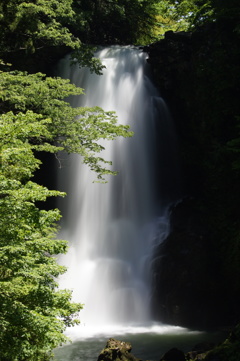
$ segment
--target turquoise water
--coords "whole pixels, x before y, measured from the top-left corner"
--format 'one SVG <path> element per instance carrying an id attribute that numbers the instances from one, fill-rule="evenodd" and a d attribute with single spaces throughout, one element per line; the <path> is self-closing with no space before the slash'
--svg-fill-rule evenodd
<path id="1" fill-rule="evenodd" d="M 122 341 L 129 341 L 132 345 L 132 354 L 137 357 L 143 360 L 156 361 L 160 359 L 163 354 L 171 348 L 176 347 L 185 352 L 189 351 L 197 344 L 205 341 L 208 342 L 213 342 L 216 344 L 222 341 L 225 335 L 218 332 L 212 333 L 193 331 L 180 328 L 176 328 L 174 331 L 165 333 L 157 333 L 151 332 L 130 334 L 132 333 L 113 335 L 111 336 Z M 106 343 L 110 336 L 104 335 L 97 337 L 88 337 L 90 338 L 75 341 L 71 344 L 62 347 L 55 350 L 55 361 L 96 361 L 102 349 L 105 347 Z"/>

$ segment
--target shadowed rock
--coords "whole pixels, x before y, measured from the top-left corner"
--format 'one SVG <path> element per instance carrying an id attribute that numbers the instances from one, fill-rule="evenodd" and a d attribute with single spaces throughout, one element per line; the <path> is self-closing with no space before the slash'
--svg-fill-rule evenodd
<path id="1" fill-rule="evenodd" d="M 183 361 L 187 360 L 185 358 L 184 352 L 176 348 L 173 348 L 171 349 L 165 353 L 163 357 L 162 357 L 160 361 Z"/>

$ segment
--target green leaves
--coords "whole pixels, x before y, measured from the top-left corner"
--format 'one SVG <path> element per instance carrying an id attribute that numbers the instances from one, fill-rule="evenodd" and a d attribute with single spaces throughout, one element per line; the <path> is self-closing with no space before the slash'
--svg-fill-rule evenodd
<path id="1" fill-rule="evenodd" d="M 75 14 L 73 21 L 73 26 L 75 33 L 79 35 L 82 41 L 88 44 L 129 44 L 140 45 L 148 44 L 156 39 L 155 33 L 155 29 L 157 21 L 156 18 L 159 14 L 158 9 L 159 0 L 121 0 L 81 1 L 73 0 L 73 6 Z"/>
<path id="2" fill-rule="evenodd" d="M 207 23 L 214 22 L 219 19 L 229 19 L 229 21 L 233 22 L 237 31 L 238 24 L 239 13 L 240 15 L 239 2 L 236 0 L 177 0 L 179 1 L 172 0 L 165 0 L 160 2 L 159 7 L 160 13 L 173 20 L 177 21 L 180 29 L 189 29 L 194 30 L 194 27 Z"/>
<path id="3" fill-rule="evenodd" d="M 69 153 L 80 153 L 83 157 L 83 161 L 89 165 L 91 169 L 98 173 L 97 178 L 104 181 L 104 174 L 115 174 L 115 172 L 105 166 L 111 163 L 96 155 L 104 149 L 98 142 L 102 139 L 113 140 L 120 136 L 127 137 L 132 136 L 128 126 L 118 125 L 116 116 L 114 112 L 106 112 L 98 107 L 72 108 L 67 102 L 61 99 L 68 97 L 82 94 L 83 90 L 70 83 L 69 80 L 47 77 L 41 73 L 31 74 L 13 71 L 15 72 L 0 72 L 1 87 L 0 98 L 2 111 L 7 112 L 2 119 L 2 137 L 8 141 L 13 134 L 18 136 L 14 146 L 9 151 L 3 151 L 3 159 L 9 168 L 12 158 L 19 158 L 19 168 L 22 163 L 22 172 L 29 172 L 25 175 L 28 176 L 39 167 L 39 162 L 32 159 L 31 155 L 34 150 L 41 151 L 56 152 L 59 150 L 64 150 Z M 29 166 L 26 170 L 23 163 L 28 161 Z M 28 146 L 28 157 L 23 156 L 26 151 Z M 14 167 L 15 174 L 21 170 Z M 14 170 L 10 167 L 9 172 Z"/>
<path id="4" fill-rule="evenodd" d="M 81 46 L 76 49 L 71 55 L 71 65 L 75 64 L 79 64 L 80 66 L 84 66 L 88 67 L 91 73 L 95 73 L 99 75 L 102 75 L 102 71 L 105 67 L 106 66 L 102 65 L 100 59 L 94 57 L 94 51 L 96 51 L 96 48 L 90 45 L 82 44 L 81 45 Z"/>
<path id="5" fill-rule="evenodd" d="M 58 210 L 45 211 L 37 208 L 36 202 L 45 201 L 48 197 L 64 195 L 64 193 L 52 191 L 29 180 L 41 163 L 36 157 L 36 150 L 42 150 L 50 152 L 60 149 L 46 142 L 53 138 L 48 129 L 50 119 L 44 119 L 42 115 L 28 111 L 24 114 L 20 112 L 16 114 L 10 112 L 3 114 L 0 118 L 0 151 L 1 157 L 0 180 L 0 211 L 1 215 L 0 240 L 0 335 L 1 346 L 0 355 L 1 360 L 46 360 L 50 358 L 52 349 L 64 341 L 65 337 L 62 333 L 66 326 L 76 323 L 72 315 L 81 309 L 81 304 L 71 304 L 71 294 L 67 291 L 59 292 L 57 288 L 56 277 L 65 272 L 65 268 L 57 264 L 55 255 L 66 252 L 68 242 L 54 239 L 57 229 L 56 222 L 61 218 Z M 43 144 L 34 144 L 43 140 Z"/>
<path id="6" fill-rule="evenodd" d="M 62 22 L 72 18 L 73 12 L 71 5 L 73 0 L 58 0 L 60 1 L 51 0 L 47 1 L 43 0 L 38 0 L 34 2 L 7 0 L 1 8 L 3 16 L 0 20 L 0 28 L 2 35 L 3 33 L 2 40 L 3 50 L 6 52 L 23 48 L 30 53 L 35 52 L 36 49 L 43 46 L 54 45 L 66 45 L 74 48 L 80 44 L 80 40 L 74 37 L 67 27 L 63 26 Z"/>
<path id="7" fill-rule="evenodd" d="M 51 121 L 48 119 L 42 119 L 42 115 L 34 114 L 31 110 L 26 113 L 19 113 L 15 115 L 11 112 L 9 112 L 0 116 L 0 138 L 1 174 L 10 179 L 18 180 L 22 181 L 31 177 L 36 169 L 39 168 L 41 162 L 35 158 L 34 151 L 37 150 L 42 150 L 54 152 L 58 148 L 47 143 L 39 148 L 34 142 L 39 142 L 39 139 L 51 139 L 52 137 L 47 128 L 47 124 Z"/>

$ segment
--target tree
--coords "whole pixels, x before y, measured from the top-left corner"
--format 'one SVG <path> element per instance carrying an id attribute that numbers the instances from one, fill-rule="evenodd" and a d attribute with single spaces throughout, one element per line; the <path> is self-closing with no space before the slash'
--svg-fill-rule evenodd
<path id="1" fill-rule="evenodd" d="M 52 349 L 66 340 L 63 331 L 67 325 L 71 325 L 77 322 L 73 315 L 83 307 L 79 304 L 71 303 L 71 292 L 65 290 L 61 291 L 57 289 L 56 277 L 65 271 L 65 268 L 58 265 L 55 258 L 55 254 L 67 252 L 67 242 L 62 240 L 55 240 L 56 224 L 60 217 L 59 210 L 46 211 L 37 209 L 36 201 L 45 201 L 47 197 L 60 195 L 64 193 L 51 191 L 31 181 L 30 178 L 41 163 L 33 154 L 37 151 L 44 151 L 51 152 L 56 151 L 56 147 L 47 142 L 53 138 L 47 129 L 50 119 L 46 119 L 30 111 L 26 113 L 19 113 L 15 115 L 11 112 L 4 114 L 0 117 L 0 151 L 1 157 L 0 186 L 0 200 L 1 222 L 0 233 L 1 237 L 0 258 L 0 336 L 1 344 L 0 357 L 2 361 L 19 360 L 46 360 L 50 358 Z M 42 137 L 47 141 L 43 144 L 37 144 Z"/>
<path id="2" fill-rule="evenodd" d="M 179 1 L 171 0 L 165 0 L 160 2 L 159 7 L 159 11 L 165 18 L 169 18 L 173 23 L 172 30 L 185 30 L 189 29 L 193 30 L 195 25 L 205 21 L 205 19 L 212 15 L 212 8 L 209 0 L 177 0 Z"/>
<path id="3" fill-rule="evenodd" d="M 117 125 L 117 119 L 114 112 L 105 112 L 99 107 L 72 108 L 68 102 L 61 100 L 71 95 L 77 95 L 82 94 L 83 90 L 69 83 L 69 80 L 58 78 L 47 77 L 41 73 L 33 74 L 27 74 L 22 72 L 15 71 L 11 72 L 0 72 L 0 78 L 2 90 L 0 94 L 0 109 L 3 113 L 14 109 L 14 113 L 30 111 L 51 118 L 52 122 L 47 124 L 47 128 L 52 136 L 52 140 L 58 144 L 69 153 L 78 153 L 82 155 L 84 163 L 88 164 L 92 170 L 96 171 L 98 179 L 103 180 L 104 174 L 114 174 L 114 172 L 104 166 L 111 163 L 96 155 L 104 148 L 97 142 L 101 139 L 113 140 L 118 136 L 122 136 L 126 137 L 132 135 L 128 126 Z M 43 142 L 44 138 L 39 141 Z"/>
<path id="4" fill-rule="evenodd" d="M 165 19 L 160 21 L 158 16 L 162 14 L 161 1 L 157 0 L 80 0 L 38 0 L 34 1 L 12 0 L 0 0 L 0 57 L 15 64 L 19 62 L 19 57 L 30 58 L 39 54 L 46 56 L 44 49 L 63 47 L 68 50 L 81 65 L 87 65 L 94 71 L 100 73 L 102 68 L 100 62 L 93 56 L 94 48 L 90 44 L 126 44 L 143 45 L 156 40 L 161 27 L 166 25 Z"/>
<path id="5" fill-rule="evenodd" d="M 82 39 L 83 42 L 97 44 L 123 44 L 144 45 L 156 40 L 156 30 L 159 26 L 157 15 L 159 15 L 159 0 L 87 0 L 73 0 L 73 8 L 75 12 L 74 21 L 71 28 L 74 34 Z"/>
<path id="6" fill-rule="evenodd" d="M 72 0 L 51 0 L 47 1 L 43 0 L 31 1 L 7 0 L 1 1 L 0 6 L 1 13 L 0 26 L 2 35 L 1 38 L 2 51 L 16 51 L 23 48 L 29 52 L 33 52 L 38 48 L 51 44 L 56 45 L 60 45 L 64 44 L 74 48 L 79 46 L 79 40 L 73 37 L 71 33 L 66 27 L 62 26 L 62 22 L 67 19 L 71 19 L 73 12 L 71 6 Z"/>
<path id="7" fill-rule="evenodd" d="M 100 74 L 103 67 L 98 59 L 94 58 L 94 48 L 84 46 L 79 38 L 73 35 L 69 27 L 75 14 L 72 8 L 72 0 L 39 0 L 33 1 L 11 0 L 0 0 L 0 30 L 1 34 L 0 41 L 0 57 L 6 61 L 19 62 L 19 57 L 23 56 L 28 59 L 36 52 L 43 52 L 44 49 L 51 47 L 57 47 L 62 46 L 72 52 L 72 58 L 77 59 L 81 66 L 88 66 L 90 70 Z"/>
<path id="8" fill-rule="evenodd" d="M 164 15 L 177 22 L 181 28 L 182 24 L 186 28 L 193 30 L 198 26 L 207 23 L 211 23 L 223 19 L 226 21 L 227 18 L 239 31 L 238 21 L 240 12 L 239 2 L 236 0 L 179 0 L 165 0 L 160 2 L 160 13 Z"/>

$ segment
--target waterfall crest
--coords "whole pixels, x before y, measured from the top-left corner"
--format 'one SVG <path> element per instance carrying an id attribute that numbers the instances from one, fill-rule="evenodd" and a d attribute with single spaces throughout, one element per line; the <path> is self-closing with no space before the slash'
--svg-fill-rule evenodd
<path id="1" fill-rule="evenodd" d="M 80 316 L 82 324 L 89 326 L 146 324 L 151 318 L 149 309 L 150 293 L 150 267 L 152 246 L 157 225 L 156 218 L 160 215 L 165 233 L 168 223 L 158 202 L 156 179 L 156 124 L 162 111 L 162 101 L 156 89 L 148 77 L 148 68 L 145 54 L 134 47 L 120 47 L 116 46 L 100 50 L 98 54 L 106 68 L 101 76 L 91 74 L 88 69 L 70 67 L 67 57 L 60 62 L 60 74 L 85 90 L 85 94 L 72 101 L 72 106 L 99 106 L 108 111 L 116 111 L 119 123 L 130 125 L 134 134 L 133 138 L 104 142 L 105 151 L 100 155 L 113 162 L 113 169 L 119 171 L 119 175 L 109 177 L 107 184 L 92 183 L 96 177 L 82 161 L 79 155 L 71 155 L 63 161 L 63 168 L 59 172 L 58 189 L 66 191 L 68 195 L 65 199 L 60 201 L 59 207 L 63 214 L 61 237 L 69 241 L 70 245 L 68 254 L 61 257 L 60 263 L 67 265 L 68 271 L 60 280 L 61 288 L 73 289 L 73 300 L 85 304 Z"/>

